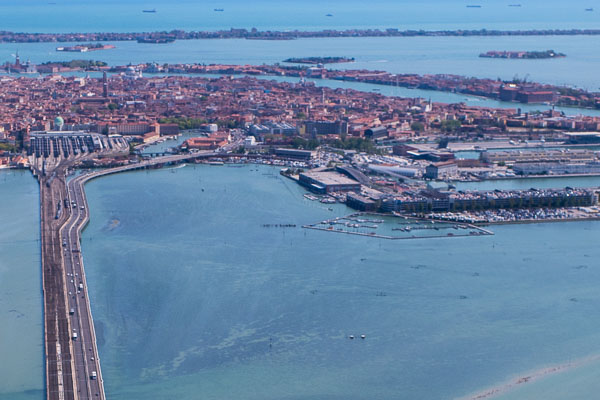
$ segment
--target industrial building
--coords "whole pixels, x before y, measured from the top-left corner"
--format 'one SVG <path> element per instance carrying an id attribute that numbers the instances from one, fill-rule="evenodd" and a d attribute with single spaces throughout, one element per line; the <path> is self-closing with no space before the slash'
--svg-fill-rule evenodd
<path id="1" fill-rule="evenodd" d="M 560 163 L 521 163 L 513 165 L 513 172 L 518 175 L 529 175 L 552 174 L 556 175 L 567 174 L 600 174 L 600 162 L 591 162 L 589 163 L 570 164 Z"/>
<path id="2" fill-rule="evenodd" d="M 311 151 L 292 149 L 278 148 L 273 151 L 276 156 L 292 160 L 303 161 L 310 161 L 312 155 Z"/>
<path id="3" fill-rule="evenodd" d="M 507 164 L 526 163 L 561 162 L 565 163 L 572 162 L 591 162 L 597 160 L 597 155 L 594 151 L 585 149 L 567 149 L 565 150 L 521 150 L 499 151 L 485 151 L 480 154 L 481 161 L 488 163 L 494 163 L 503 162 Z"/>
<path id="4" fill-rule="evenodd" d="M 356 192 L 360 192 L 360 183 L 343 175 L 336 172 L 328 171 L 316 172 L 312 171 L 299 174 L 299 183 L 306 187 L 310 190 L 321 194 L 325 194 L 333 192 L 346 192 L 351 191 Z"/>
<path id="5" fill-rule="evenodd" d="M 382 197 L 380 209 L 385 212 L 397 211 L 402 212 L 432 212 L 467 211 L 493 209 L 520 209 L 544 207 L 550 208 L 592 206 L 598 204 L 598 196 L 592 189 L 580 189 L 566 188 L 564 189 L 548 189 L 477 191 L 448 192 L 432 191 L 406 192 L 392 196 Z"/>
<path id="6" fill-rule="evenodd" d="M 428 165 L 425 172 L 425 178 L 432 179 L 445 179 L 455 175 L 458 173 L 458 164 L 454 161 L 446 161 Z"/>
<path id="7" fill-rule="evenodd" d="M 379 207 L 379 203 L 370 198 L 354 192 L 348 192 L 346 198 L 346 205 L 352 208 L 357 210 L 370 212 L 377 211 Z"/>

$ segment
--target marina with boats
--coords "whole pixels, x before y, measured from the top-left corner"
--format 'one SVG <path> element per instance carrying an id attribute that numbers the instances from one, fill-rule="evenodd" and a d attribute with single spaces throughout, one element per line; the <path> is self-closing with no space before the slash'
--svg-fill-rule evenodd
<path id="1" fill-rule="evenodd" d="M 372 213 L 354 213 L 349 215 L 324 220 L 317 223 L 301 226 L 304 228 L 332 232 L 394 240 L 463 237 L 469 237 L 487 235 L 494 235 L 492 231 L 483 228 L 469 223 L 458 223 L 447 221 L 426 219 L 420 217 L 397 214 L 392 215 Z"/>

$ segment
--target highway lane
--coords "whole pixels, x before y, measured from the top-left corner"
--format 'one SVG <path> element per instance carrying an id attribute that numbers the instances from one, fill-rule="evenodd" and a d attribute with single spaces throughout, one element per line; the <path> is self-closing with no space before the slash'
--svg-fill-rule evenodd
<path id="1" fill-rule="evenodd" d="M 68 304 L 71 323 L 73 333 L 77 333 L 77 338 L 72 341 L 75 373 L 79 399 L 101 399 L 105 397 L 96 341 L 95 332 L 89 303 L 87 286 L 80 245 L 80 231 L 89 218 L 87 203 L 84 196 L 82 181 L 86 175 L 82 175 L 71 180 L 67 185 L 67 200 L 70 213 L 69 218 L 60 231 L 64 255 L 64 263 L 68 292 Z"/>

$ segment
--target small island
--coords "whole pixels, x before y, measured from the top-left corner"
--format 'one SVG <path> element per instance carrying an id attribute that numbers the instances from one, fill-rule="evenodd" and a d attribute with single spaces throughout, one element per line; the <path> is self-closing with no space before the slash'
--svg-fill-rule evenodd
<path id="1" fill-rule="evenodd" d="M 301 58 L 289 58 L 284 60 L 283 62 L 290 63 L 313 64 L 324 64 L 341 63 L 345 63 L 354 62 L 355 60 L 354 58 L 340 57 L 303 57 Z"/>
<path id="2" fill-rule="evenodd" d="M 545 51 L 489 51 L 485 53 L 481 53 L 478 57 L 489 58 L 494 58 L 517 59 L 538 59 L 559 58 L 566 57 L 566 55 L 562 53 L 555 52 L 554 50 L 547 50 Z"/>
<path id="3" fill-rule="evenodd" d="M 103 50 L 116 48 L 114 45 L 97 43 L 98 44 L 85 44 L 72 46 L 58 47 L 57 46 L 56 51 L 65 52 L 85 52 Z"/>
<path id="4" fill-rule="evenodd" d="M 37 72 L 42 73 L 57 73 L 79 71 L 98 71 L 104 68 L 108 68 L 107 62 L 92 60 L 85 60 L 75 59 L 77 60 L 63 61 L 50 61 L 37 65 Z"/>

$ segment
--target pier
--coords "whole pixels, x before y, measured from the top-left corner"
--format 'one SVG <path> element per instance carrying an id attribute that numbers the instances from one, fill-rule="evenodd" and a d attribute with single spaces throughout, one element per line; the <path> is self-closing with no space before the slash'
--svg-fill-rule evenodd
<path id="1" fill-rule="evenodd" d="M 452 222 L 420 218 L 409 216 L 372 213 L 356 213 L 345 216 L 328 219 L 317 223 L 304 225 L 301 228 L 354 235 L 383 239 L 396 240 L 470 237 L 494 235 L 492 231 L 483 228 L 474 224 L 464 223 L 457 224 Z M 382 233 L 379 230 L 380 225 L 390 224 L 395 223 L 403 227 L 391 228 L 392 234 Z M 412 231 L 420 231 L 424 231 L 437 232 L 428 234 L 417 234 Z M 369 216 L 385 217 L 389 220 L 379 219 L 368 219 Z M 365 228 L 370 231 L 364 231 Z"/>

